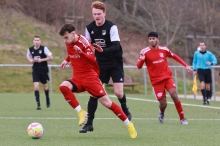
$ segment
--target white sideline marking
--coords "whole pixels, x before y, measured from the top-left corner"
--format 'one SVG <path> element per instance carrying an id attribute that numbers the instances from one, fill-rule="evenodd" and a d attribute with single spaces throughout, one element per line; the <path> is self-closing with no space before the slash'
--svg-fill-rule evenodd
<path id="1" fill-rule="evenodd" d="M 206 105 L 205 107 L 205 105 L 201 105 L 191 104 L 182 103 L 182 105 L 188 106 L 199 107 L 205 108 L 216 109 L 220 109 L 220 107 L 215 107 L 210 105 Z M 159 102 L 156 100 L 152 100 L 140 98 L 126 97 L 127 99 L 139 101 L 143 101 L 154 102 Z M 109 97 L 117 98 L 117 97 L 113 95 L 109 95 Z M 172 102 L 166 102 L 169 104 L 175 104 Z"/>
<path id="2" fill-rule="evenodd" d="M 62 118 L 50 117 L 46 118 L 40 117 L 0 117 L 0 121 L 2 118 L 2 120 L 13 119 L 11 120 L 15 119 L 17 120 L 21 119 L 19 120 L 35 119 L 52 120 L 78 120 L 78 118 Z M 207 108 L 216 109 L 220 109 L 220 107 L 216 107 L 208 105 L 208 106 L 201 105 L 191 104 L 182 103 L 182 105 L 189 106 L 198 107 Z M 152 102 L 158 103 L 158 101 L 156 100 L 152 100 L 140 98 L 127 97 L 127 99 L 139 101 L 143 101 Z M 186 120 L 195 121 L 220 121 L 220 119 L 188 119 Z M 131 119 L 140 120 L 158 120 L 158 118 L 133 118 Z M 97 120 L 114 120 L 119 118 L 94 118 Z M 179 119 L 170 119 L 172 118 L 168 119 L 166 117 L 166 120 L 171 120 L 169 121 L 175 120 L 179 121 Z M 117 98 L 117 97 L 113 95 L 109 95 L 109 97 Z M 169 104 L 175 104 L 172 102 L 166 102 Z"/>
<path id="3" fill-rule="evenodd" d="M 45 120 L 78 120 L 78 118 L 64 118 L 48 117 L 47 118 L 41 117 L 0 117 L 0 121 L 1 119 L 4 120 L 25 120 L 30 119 Z M 220 121 L 220 119 L 188 119 L 186 120 L 193 121 Z M 133 118 L 131 119 L 138 120 L 158 120 L 158 118 Z M 94 118 L 97 120 L 118 120 L 118 118 Z M 166 118 L 166 120 L 173 121 L 179 121 L 179 119 Z"/>

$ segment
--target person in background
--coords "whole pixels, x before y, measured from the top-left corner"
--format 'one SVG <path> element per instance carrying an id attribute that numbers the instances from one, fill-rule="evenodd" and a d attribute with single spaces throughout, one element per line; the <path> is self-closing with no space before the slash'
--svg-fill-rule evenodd
<path id="1" fill-rule="evenodd" d="M 150 44 L 150 46 L 145 48 L 140 51 L 140 53 L 137 64 L 137 68 L 142 69 L 144 62 L 146 66 L 148 71 L 152 86 L 154 90 L 156 97 L 159 102 L 159 109 L 158 118 L 160 123 L 164 123 L 164 116 L 165 110 L 167 106 L 167 103 L 165 90 L 167 90 L 173 101 L 176 108 L 177 112 L 179 115 L 180 123 L 183 124 L 188 124 L 187 120 L 185 118 L 184 113 L 181 102 L 178 97 L 175 84 L 173 79 L 172 76 L 172 72 L 168 66 L 168 62 L 167 62 L 166 58 L 172 58 L 181 64 L 185 67 L 187 71 L 192 73 L 192 69 L 180 58 L 175 54 L 170 51 L 167 47 L 159 46 L 158 43 L 159 39 L 158 38 L 158 34 L 155 32 L 150 32 L 148 35 L 148 40 Z"/>
<path id="2" fill-rule="evenodd" d="M 206 50 L 206 46 L 205 42 L 200 42 L 199 45 L 200 50 L 196 51 L 195 51 L 193 59 L 193 64 L 192 62 L 194 73 L 194 75 L 198 75 L 198 77 L 200 81 L 200 85 L 201 91 L 203 98 L 203 104 L 206 105 L 206 104 L 208 105 L 210 104 L 211 96 L 212 96 L 211 85 L 212 80 L 211 75 L 211 69 L 212 65 L 216 65 L 217 63 L 217 59 L 213 53 L 209 51 Z"/>
<path id="3" fill-rule="evenodd" d="M 117 27 L 114 23 L 110 21 L 105 19 L 106 13 L 106 5 L 103 3 L 99 1 L 94 1 L 91 6 L 93 18 L 95 20 L 86 26 L 85 35 L 88 40 L 96 47 L 98 46 L 102 47 L 103 51 L 104 52 L 98 52 L 96 49 L 95 52 L 96 59 L 100 69 L 100 74 L 99 78 L 103 84 L 108 84 L 110 77 L 112 78 L 114 91 L 115 95 L 117 96 L 120 103 L 122 109 L 129 119 L 130 121 L 132 117 L 132 116 L 127 106 L 126 96 L 123 90 L 124 77 L 123 60 L 122 54 L 123 54 Z M 89 131 L 93 130 L 93 121 L 98 104 L 97 99 L 92 97 L 89 98 L 87 110 L 88 110 L 88 118 L 87 122 L 84 127 L 80 130 L 81 133 L 85 133 Z"/>
<path id="4" fill-rule="evenodd" d="M 96 98 L 101 104 L 112 111 L 126 126 L 130 135 L 133 139 L 137 137 L 137 133 L 132 122 L 130 122 L 128 118 L 119 106 L 115 103 L 111 101 L 101 83 L 99 77 L 99 73 L 100 71 L 94 55 L 92 45 L 84 36 L 75 33 L 75 27 L 71 24 L 65 24 L 60 30 L 59 34 L 61 35 L 65 43 L 68 55 L 65 60 L 61 64 L 61 68 L 64 69 L 68 62 L 71 62 L 71 66 L 73 71 L 73 75 L 72 78 L 62 82 L 60 86 L 60 90 L 63 95 L 65 99 L 70 105 L 74 109 L 77 111 L 79 119 L 79 126 L 82 126 L 84 124 L 87 112 L 82 109 L 73 92 L 78 93 L 86 91 L 93 97 L 91 98 Z M 102 48 L 97 46 L 96 50 L 102 53 L 103 49 Z"/>
<path id="5" fill-rule="evenodd" d="M 46 105 L 48 109 L 50 106 L 49 90 L 48 87 L 47 82 L 49 81 L 48 70 L 48 65 L 47 61 L 49 61 L 53 59 L 52 53 L 51 53 L 47 47 L 41 45 L 41 40 L 39 36 L 34 36 L 33 42 L 34 46 L 30 47 L 27 51 L 27 60 L 33 64 L 32 69 L 32 75 L 34 87 L 34 93 L 37 104 L 37 110 L 41 110 L 40 98 L 39 87 L 39 83 L 40 81 L 43 85 L 44 91 L 45 91 L 46 101 Z"/>

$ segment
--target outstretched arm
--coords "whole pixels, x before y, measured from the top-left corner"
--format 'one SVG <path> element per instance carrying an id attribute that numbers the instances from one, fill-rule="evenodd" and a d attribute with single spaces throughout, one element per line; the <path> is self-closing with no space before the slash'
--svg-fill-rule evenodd
<path id="1" fill-rule="evenodd" d="M 181 64 L 186 67 L 187 65 L 188 67 L 187 63 L 184 62 L 181 58 L 174 54 L 173 54 L 172 58 Z"/>
<path id="2" fill-rule="evenodd" d="M 184 62 L 181 58 L 174 54 L 173 53 L 172 58 L 184 66 L 185 66 L 186 70 L 191 73 L 193 72 L 192 68 L 191 67 L 187 65 L 188 64 Z"/>

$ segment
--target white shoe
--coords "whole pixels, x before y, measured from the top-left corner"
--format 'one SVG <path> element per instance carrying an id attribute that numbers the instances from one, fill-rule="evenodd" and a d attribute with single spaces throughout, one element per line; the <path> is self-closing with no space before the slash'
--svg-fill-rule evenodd
<path id="1" fill-rule="evenodd" d="M 206 104 L 209 105 L 210 103 L 210 99 L 207 99 L 207 100 Z"/>
<path id="2" fill-rule="evenodd" d="M 159 109 L 158 116 L 159 121 L 161 124 L 164 123 L 164 113 L 161 113 Z"/>
<path id="3" fill-rule="evenodd" d="M 185 118 L 179 121 L 182 123 L 180 124 L 187 125 L 188 123 Z"/>

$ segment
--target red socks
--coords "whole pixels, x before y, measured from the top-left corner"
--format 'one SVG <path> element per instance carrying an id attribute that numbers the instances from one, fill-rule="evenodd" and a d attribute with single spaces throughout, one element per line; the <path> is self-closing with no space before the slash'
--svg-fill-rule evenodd
<path id="1" fill-rule="evenodd" d="M 67 102 L 75 109 L 79 104 L 75 96 L 69 88 L 65 86 L 60 86 L 60 90 L 62 93 Z"/>
<path id="2" fill-rule="evenodd" d="M 110 108 L 110 110 L 112 110 L 117 117 L 118 117 L 123 121 L 124 121 L 128 118 L 127 117 L 120 107 L 116 104 L 113 102 L 112 103 L 112 104 Z"/>
<path id="3" fill-rule="evenodd" d="M 176 102 L 174 102 L 174 103 L 177 111 L 179 115 L 181 121 L 184 117 L 184 114 L 182 106 L 180 100 Z"/>

